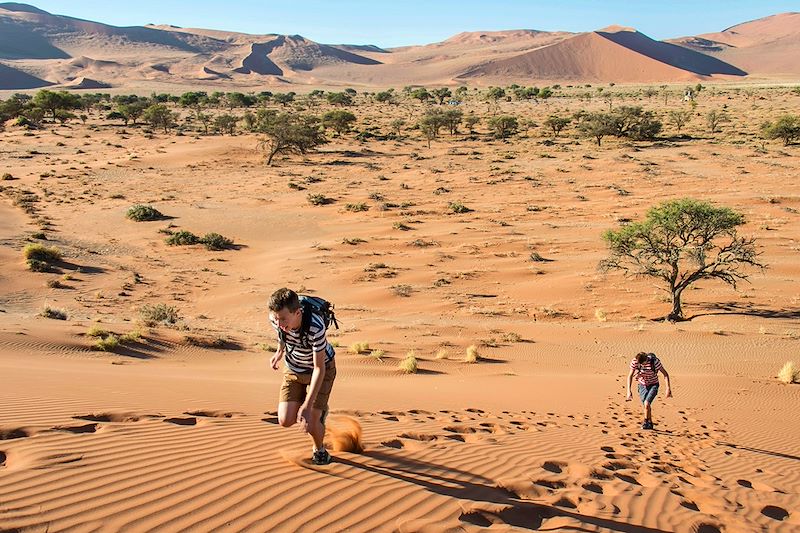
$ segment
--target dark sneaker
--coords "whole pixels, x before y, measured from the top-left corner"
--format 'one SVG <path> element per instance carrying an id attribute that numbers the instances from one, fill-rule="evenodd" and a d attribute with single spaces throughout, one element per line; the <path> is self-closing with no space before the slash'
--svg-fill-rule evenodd
<path id="1" fill-rule="evenodd" d="M 651 421 L 647 420 L 649 421 L 645 421 L 642 426 L 642 429 L 648 430 L 652 430 L 653 429 L 653 425 Z"/>
<path id="2" fill-rule="evenodd" d="M 333 459 L 327 450 L 323 449 L 324 450 L 318 450 L 313 453 L 311 460 L 312 463 L 316 465 L 327 465 L 331 463 Z"/>

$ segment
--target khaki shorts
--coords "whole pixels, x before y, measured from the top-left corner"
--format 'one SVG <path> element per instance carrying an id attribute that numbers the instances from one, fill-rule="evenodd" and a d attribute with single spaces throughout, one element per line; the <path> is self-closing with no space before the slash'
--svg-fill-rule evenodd
<path id="1" fill-rule="evenodd" d="M 305 400 L 308 388 L 311 382 L 312 372 L 298 374 L 289 371 L 285 371 L 284 376 L 283 383 L 280 390 L 279 402 L 296 402 L 301 403 Z M 325 374 L 313 406 L 313 408 L 325 411 L 328 409 L 328 402 L 336 375 L 335 359 L 333 359 L 325 365 Z"/>

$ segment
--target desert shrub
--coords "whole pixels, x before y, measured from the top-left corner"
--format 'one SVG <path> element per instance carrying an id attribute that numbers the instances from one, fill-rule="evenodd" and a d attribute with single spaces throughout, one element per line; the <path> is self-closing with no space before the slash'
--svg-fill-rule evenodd
<path id="1" fill-rule="evenodd" d="M 436 352 L 434 356 L 437 360 L 447 359 L 449 354 L 448 355 L 448 350 L 445 348 L 441 348 L 436 351 Z"/>
<path id="2" fill-rule="evenodd" d="M 405 358 L 400 361 L 398 367 L 401 372 L 407 374 L 415 374 L 418 370 L 418 363 L 415 352 L 412 350 L 407 353 Z"/>
<path id="3" fill-rule="evenodd" d="M 122 335 L 120 338 L 120 342 L 124 344 L 129 343 L 137 342 L 141 340 L 142 334 L 139 330 L 134 330 Z"/>
<path id="4" fill-rule="evenodd" d="M 8 173 L 3 173 L 1 178 L 0 179 L 3 181 L 8 181 L 13 180 L 15 179 L 12 174 Z"/>
<path id="5" fill-rule="evenodd" d="M 778 379 L 785 384 L 800 383 L 800 369 L 791 361 L 790 361 L 785 363 L 785 364 L 779 372 L 778 375 Z"/>
<path id="6" fill-rule="evenodd" d="M 192 245 L 196 244 L 200 242 L 200 238 L 196 235 L 189 231 L 184 230 L 180 230 L 171 234 L 165 241 L 169 245 L 173 246 L 180 245 Z"/>
<path id="7" fill-rule="evenodd" d="M 469 346 L 466 350 L 464 362 L 467 363 L 477 363 L 480 357 L 477 346 L 473 344 Z"/>
<path id="8" fill-rule="evenodd" d="M 93 348 L 100 351 L 111 352 L 118 348 L 120 341 L 119 337 L 113 334 L 108 334 L 107 336 L 100 338 L 94 343 Z"/>
<path id="9" fill-rule="evenodd" d="M 327 205 L 333 203 L 333 199 L 329 198 L 322 194 L 316 193 L 318 194 L 310 194 L 307 196 L 307 200 L 311 205 L 318 206 Z"/>
<path id="10" fill-rule="evenodd" d="M 457 214 L 461 214 L 471 212 L 472 210 L 460 202 L 449 202 L 448 209 L 452 212 Z"/>
<path id="11" fill-rule="evenodd" d="M 407 231 L 408 231 L 414 228 L 402 222 L 396 222 L 393 224 L 393 228 L 398 230 Z"/>
<path id="12" fill-rule="evenodd" d="M 348 203 L 345 207 L 346 210 L 352 212 L 361 212 L 369 210 L 369 206 L 365 203 Z"/>
<path id="13" fill-rule="evenodd" d="M 34 244 L 28 244 L 23 250 L 23 257 L 30 263 L 32 261 L 44 263 L 48 265 L 59 261 L 63 258 L 61 253 L 56 247 L 49 247 L 36 243 Z"/>
<path id="14" fill-rule="evenodd" d="M 149 326 L 153 326 L 160 323 L 169 324 L 175 324 L 180 317 L 176 308 L 163 303 L 153 305 L 147 304 L 140 308 L 140 316 L 144 324 Z"/>
<path id="15" fill-rule="evenodd" d="M 396 285 L 391 287 L 395 295 L 403 297 L 410 297 L 413 291 L 412 286 L 404 284 Z"/>
<path id="16" fill-rule="evenodd" d="M 359 238 L 355 237 L 357 238 L 343 238 L 342 240 L 342 244 L 345 244 L 353 246 L 367 242 L 365 239 Z"/>
<path id="17" fill-rule="evenodd" d="M 151 221 L 163 219 L 163 215 L 156 209 L 148 205 L 137 204 L 129 208 L 126 214 L 126 218 L 136 221 Z"/>
<path id="18" fill-rule="evenodd" d="M 67 320 L 68 316 L 66 311 L 60 309 L 52 308 L 48 306 L 45 306 L 40 315 L 46 318 L 60 320 Z"/>
<path id="19" fill-rule="evenodd" d="M 49 288 L 58 289 L 67 287 L 63 284 L 62 284 L 60 280 L 56 279 L 50 279 L 46 281 L 46 286 Z"/>
<path id="20" fill-rule="evenodd" d="M 217 233 L 211 231 L 198 240 L 200 243 L 205 245 L 208 250 L 216 251 L 223 250 L 230 248 L 233 244 L 232 240 Z"/>
<path id="21" fill-rule="evenodd" d="M 365 342 L 358 342 L 351 344 L 348 350 L 350 353 L 359 354 L 364 354 L 369 352 L 370 348 L 369 343 Z"/>
<path id="22" fill-rule="evenodd" d="M 375 349 L 370 352 L 369 356 L 378 360 L 378 361 L 382 361 L 382 359 L 385 355 L 385 350 Z"/>
<path id="23" fill-rule="evenodd" d="M 712 110 L 707 113 L 706 118 L 706 123 L 711 133 L 715 133 L 720 131 L 720 125 L 723 123 L 727 123 L 731 122 L 731 120 L 727 113 L 723 110 Z"/>
<path id="24" fill-rule="evenodd" d="M 90 337 L 101 338 L 108 336 L 108 332 L 100 327 L 101 326 L 93 325 L 85 334 Z"/>

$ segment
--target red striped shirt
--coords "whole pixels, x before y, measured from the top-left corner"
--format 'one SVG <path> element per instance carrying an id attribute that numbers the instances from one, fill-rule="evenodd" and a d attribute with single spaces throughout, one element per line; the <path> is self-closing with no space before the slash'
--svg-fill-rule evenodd
<path id="1" fill-rule="evenodd" d="M 639 363 L 635 357 L 630 364 L 630 369 L 633 370 L 637 377 L 637 382 L 642 385 L 647 386 L 654 385 L 659 383 L 658 375 L 658 371 L 662 368 L 662 364 L 658 358 L 655 357 L 649 358 L 643 363 Z"/>

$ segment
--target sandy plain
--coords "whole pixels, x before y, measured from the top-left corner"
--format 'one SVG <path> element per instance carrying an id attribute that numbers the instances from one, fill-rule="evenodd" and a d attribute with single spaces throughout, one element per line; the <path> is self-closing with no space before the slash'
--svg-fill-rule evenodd
<path id="1" fill-rule="evenodd" d="M 554 140 L 541 125 L 548 115 L 605 109 L 610 105 L 640 105 L 659 113 L 686 106 L 677 88 L 647 99 L 639 86 L 564 90 L 548 102 L 501 102 L 496 110 L 476 95 L 462 105 L 484 119 L 473 134 L 444 135 L 430 145 L 408 128 L 395 140 L 361 142 L 346 133 L 308 156 L 280 157 L 267 168 L 255 135 L 175 135 L 112 123 L 100 116 L 30 132 L 11 126 L 1 133 L 0 167 L 17 179 L 4 181 L 0 211 L 0 529 L 14 531 L 222 530 L 281 531 L 456 531 L 503 530 L 752 532 L 800 530 L 800 386 L 780 384 L 775 376 L 786 360 L 800 363 L 798 147 L 760 139 L 760 123 L 797 109 L 800 97 L 789 89 L 718 86 L 701 91 L 694 117 L 679 137 L 668 123 L 658 141 L 632 142 L 606 138 L 600 148 L 570 127 Z M 661 201 L 690 196 L 741 210 L 767 267 L 735 291 L 719 283 L 702 283 L 685 295 L 687 321 L 675 324 L 653 320 L 668 313 L 669 304 L 655 283 L 597 271 L 606 249 L 600 235 Z M 309 447 L 301 433 L 276 425 L 275 408 L 280 375 L 267 367 L 275 341 L 266 319 L 266 299 L 282 285 L 334 301 L 342 329 L 332 332 L 340 372 L 333 395 L 334 426 L 355 418 L 363 429 L 364 454 L 336 452 L 336 463 L 315 471 L 294 463 Z M 675 396 L 655 403 L 656 431 L 641 431 L 637 404 L 624 402 L 626 363 L 640 350 L 656 352 L 672 374 Z M 413 124 L 425 110 L 421 103 L 377 104 L 362 96 L 354 108 L 357 132 L 373 126 L 385 134 L 396 117 Z M 160 230 L 169 227 L 201 234 L 214 231 L 234 239 L 237 249 L 211 253 L 200 246 L 168 247 Z M 65 254 L 58 273 L 30 273 L 20 251 L 30 241 L 56 246 Z M 484 124 L 492 113 L 509 113 L 539 124 L 506 141 L 491 138 Z M 141 306 L 162 303 L 175 307 L 181 317 L 173 327 L 139 325 Z M 111 353 L 92 350 L 91 327 L 142 336 Z M 124 216 L 136 203 L 155 205 L 169 220 L 135 223 Z M 711 135 L 702 117 L 724 105 L 733 120 Z M 418 356 L 420 372 L 403 376 L 397 366 L 411 349 Z M 347 349 L 359 341 L 385 353 L 379 358 Z M 477 345 L 482 358 L 474 365 L 462 362 L 469 345 Z M 65 321 L 41 317 L 44 306 L 66 311 Z M 311 206 L 308 194 L 323 194 L 333 202 Z M 458 201 L 472 210 L 458 215 L 447 207 Z M 352 212 L 347 205 L 363 203 L 368 210 Z"/>

